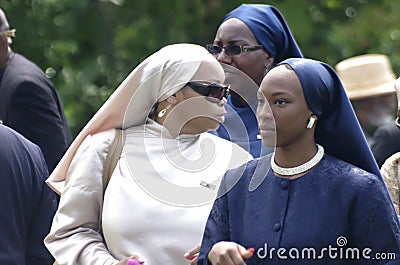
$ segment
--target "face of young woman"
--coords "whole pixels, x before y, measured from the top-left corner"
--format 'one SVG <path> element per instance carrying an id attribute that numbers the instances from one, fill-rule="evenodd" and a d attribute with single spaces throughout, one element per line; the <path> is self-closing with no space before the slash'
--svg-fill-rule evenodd
<path id="1" fill-rule="evenodd" d="M 228 56 L 223 49 L 220 53 L 216 55 L 217 60 L 221 62 L 232 66 L 240 70 L 246 74 L 251 78 L 259 85 L 263 79 L 266 69 L 266 64 L 272 66 L 273 59 L 269 57 L 267 53 L 262 49 L 259 50 L 247 51 L 237 55 Z M 259 44 L 250 29 L 240 19 L 232 18 L 222 23 L 217 31 L 214 42 L 213 44 L 222 47 L 232 45 L 251 46 Z"/>
<path id="2" fill-rule="evenodd" d="M 271 147 L 284 147 L 300 141 L 306 136 L 308 129 L 306 128 L 308 121 L 312 114 L 312 112 L 308 107 L 304 97 L 300 82 L 295 72 L 282 65 L 271 69 L 262 82 L 257 95 L 259 103 L 257 109 L 257 117 L 261 136 L 264 145 Z"/>
<path id="3" fill-rule="evenodd" d="M 195 134 L 217 129 L 224 120 L 226 112 L 225 108 L 226 98 L 219 100 L 213 100 L 197 92 L 188 86 L 186 86 L 175 94 L 177 102 L 173 110 L 175 119 L 179 121 L 182 126 L 181 133 L 190 133 Z M 218 65 L 206 62 L 203 62 L 194 76 L 191 81 L 194 81 L 206 84 L 216 83 L 221 84 L 223 83 L 225 77 Z"/>

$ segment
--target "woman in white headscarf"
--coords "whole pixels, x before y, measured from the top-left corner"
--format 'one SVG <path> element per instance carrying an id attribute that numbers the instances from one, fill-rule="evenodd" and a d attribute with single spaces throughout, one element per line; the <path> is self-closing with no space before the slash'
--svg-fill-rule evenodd
<path id="1" fill-rule="evenodd" d="M 224 72 L 217 60 L 202 47 L 190 44 L 175 44 L 163 48 L 141 63 L 126 79 L 80 133 L 48 180 L 49 185 L 57 191 L 57 184 L 65 180 L 65 186 L 61 196 L 59 208 L 54 218 L 51 230 L 44 242 L 59 264 L 87 265 L 92 264 L 126 264 L 130 256 L 137 255 L 148 264 L 187 264 L 184 253 L 200 243 L 203 229 L 218 188 L 220 179 L 228 169 L 235 167 L 251 159 L 251 155 L 235 144 L 207 133 L 208 130 L 215 130 L 224 119 L 228 87 L 224 84 Z M 102 183 L 103 166 L 110 144 L 115 136 L 114 128 L 122 128 L 124 133 L 124 147 L 120 158 L 105 192 Z"/>

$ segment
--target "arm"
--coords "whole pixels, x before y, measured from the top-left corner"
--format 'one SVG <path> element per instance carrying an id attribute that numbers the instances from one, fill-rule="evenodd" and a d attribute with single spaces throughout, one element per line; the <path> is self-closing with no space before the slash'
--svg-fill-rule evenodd
<path id="1" fill-rule="evenodd" d="M 52 88 L 37 82 L 26 81 L 19 84 L 16 88 L 11 101 L 8 112 L 8 126 L 14 129 L 39 146 L 43 152 L 49 171 L 53 170 L 70 143 L 70 136 L 69 129 L 64 127 L 64 118 L 61 107 L 57 101 L 57 96 Z"/>
<path id="2" fill-rule="evenodd" d="M 372 178 L 369 177 L 361 189 L 356 201 L 350 223 L 354 224 L 351 229 L 353 240 L 348 241 L 353 245 L 361 249 L 368 247 L 373 251 L 368 255 L 374 259 L 376 253 L 393 253 L 397 256 L 395 260 L 385 259 L 387 260 L 380 260 L 362 259 L 364 264 L 398 264 L 400 257 L 400 231 L 398 218 L 390 201 L 389 195 L 382 181 L 376 177 Z"/>
<path id="3" fill-rule="evenodd" d="M 103 197 L 102 182 L 103 166 L 112 138 L 108 130 L 108 135 L 106 140 L 98 141 L 93 136 L 88 136 L 84 141 L 78 150 L 73 160 L 69 170 L 65 184 L 65 188 L 61 196 L 58 210 L 54 218 L 50 233 L 45 239 L 45 243 L 47 247 L 56 259 L 59 264 L 66 264 L 70 265 L 75 264 L 84 265 L 107 264 L 116 264 L 117 260 L 109 253 L 104 243 L 99 225 L 100 216 L 102 212 L 102 205 Z M 114 135 L 116 131 L 111 131 Z"/>

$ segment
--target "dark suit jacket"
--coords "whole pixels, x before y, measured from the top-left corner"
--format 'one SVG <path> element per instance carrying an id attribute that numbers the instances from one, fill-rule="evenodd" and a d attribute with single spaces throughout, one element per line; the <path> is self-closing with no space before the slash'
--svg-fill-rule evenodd
<path id="1" fill-rule="evenodd" d="M 53 263 L 54 259 L 44 245 L 43 240 L 45 236 L 49 233 L 53 217 L 57 208 L 57 201 L 56 194 L 45 183 L 48 173 L 47 167 L 41 151 L 38 146 L 32 143 L 16 132 L 6 126 L 0 125 L 0 176 L 1 180 L 0 191 L 0 264 L 19 265 L 49 265 Z"/>
<path id="2" fill-rule="evenodd" d="M 59 97 L 53 85 L 40 68 L 24 57 L 16 53 L 11 53 L 8 63 L 2 74 L 0 84 L 0 119 L 6 125 L 12 128 L 40 147 L 44 155 L 49 171 L 53 170 L 71 142 L 71 136 Z"/>
<path id="3" fill-rule="evenodd" d="M 371 146 L 371 149 L 378 164 L 380 168 L 388 157 L 389 158 L 392 154 L 400 151 L 400 128 L 397 127 L 394 121 L 385 124 L 379 127 L 375 132 L 373 138 L 373 142 Z"/>

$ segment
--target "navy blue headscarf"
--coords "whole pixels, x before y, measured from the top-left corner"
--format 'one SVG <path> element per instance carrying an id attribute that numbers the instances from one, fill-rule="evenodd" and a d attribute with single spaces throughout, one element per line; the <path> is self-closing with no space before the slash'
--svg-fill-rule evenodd
<path id="1" fill-rule="evenodd" d="M 378 167 L 368 145 L 359 123 L 341 82 L 335 71 L 329 65 L 315 60 L 300 58 L 292 58 L 279 63 L 290 65 L 298 77 L 300 81 L 306 101 L 310 110 L 318 117 L 315 133 L 315 141 L 324 147 L 326 153 L 350 163 L 378 176 L 383 181 Z"/>
<path id="2" fill-rule="evenodd" d="M 225 16 L 223 22 L 231 18 L 236 18 L 244 22 L 250 29 L 259 43 L 263 46 L 266 52 L 275 59 L 275 64 L 289 58 L 301 58 L 303 56 L 282 14 L 273 6 L 260 4 L 242 4 Z"/>

